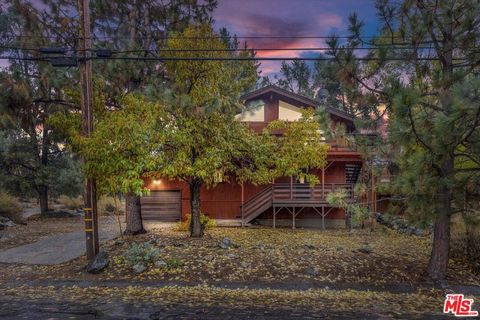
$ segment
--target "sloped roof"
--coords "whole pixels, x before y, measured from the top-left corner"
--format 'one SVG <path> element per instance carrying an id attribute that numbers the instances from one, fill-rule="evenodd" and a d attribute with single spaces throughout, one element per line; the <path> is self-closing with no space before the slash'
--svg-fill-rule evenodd
<path id="1" fill-rule="evenodd" d="M 241 99 L 245 101 L 247 100 L 251 100 L 268 93 L 274 93 L 297 101 L 304 105 L 317 107 L 319 104 L 319 102 L 315 100 L 305 96 L 286 90 L 275 85 L 270 85 L 250 92 L 243 95 Z M 326 111 L 330 114 L 349 121 L 354 121 L 354 116 L 350 114 L 339 109 L 327 106 Z"/>

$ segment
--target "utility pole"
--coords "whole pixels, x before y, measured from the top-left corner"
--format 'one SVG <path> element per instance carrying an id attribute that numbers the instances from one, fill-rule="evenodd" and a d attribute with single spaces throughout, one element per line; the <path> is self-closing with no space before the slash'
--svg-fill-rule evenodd
<path id="1" fill-rule="evenodd" d="M 89 4 L 89 0 L 77 0 L 78 11 L 80 19 L 80 35 L 79 39 L 80 67 L 81 106 L 83 119 L 82 130 L 84 136 L 90 136 L 93 130 L 93 95 L 92 76 L 91 45 L 90 25 Z M 96 193 L 96 184 L 94 179 L 88 178 L 85 184 L 85 205 L 84 210 L 85 216 L 86 248 L 87 259 L 92 262 L 99 250 L 98 229 L 97 204 Z"/>

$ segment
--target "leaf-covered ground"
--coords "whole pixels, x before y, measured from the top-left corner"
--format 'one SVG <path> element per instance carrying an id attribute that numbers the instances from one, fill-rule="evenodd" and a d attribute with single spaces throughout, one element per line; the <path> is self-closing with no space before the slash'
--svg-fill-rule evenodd
<path id="1" fill-rule="evenodd" d="M 357 230 L 350 233 L 343 230 L 319 230 L 255 228 L 216 228 L 209 231 L 203 239 L 190 239 L 186 233 L 175 231 L 170 226 L 155 229 L 146 234 L 112 241 L 102 247 L 110 256 L 110 265 L 104 272 L 94 275 L 86 273 L 83 268 L 86 262 L 84 257 L 62 265 L 52 266 L 1 265 L 3 271 L 0 276 L 1 299 L 58 299 L 66 303 L 78 299 L 97 298 L 101 301 L 121 301 L 136 304 L 147 301 L 153 305 L 158 303 L 162 305 L 179 304 L 191 311 L 211 306 L 220 308 L 221 312 L 228 309 L 257 310 L 262 305 L 268 310 L 302 310 L 308 315 L 327 310 L 334 311 L 347 318 L 347 312 L 359 312 L 365 315 L 401 315 L 437 314 L 441 311 L 445 290 L 429 282 L 424 273 L 431 248 L 430 238 L 404 235 L 390 230 L 379 229 L 372 233 L 366 230 Z M 151 262 L 143 273 L 135 273 L 124 257 L 125 251 L 134 243 L 147 243 L 160 250 L 157 260 L 178 262 L 176 267 L 157 267 Z M 466 264 L 451 259 L 448 277 L 448 285 L 480 286 L 480 276 L 472 272 Z M 219 244 L 226 236 L 235 243 L 227 249 L 220 248 Z M 366 246 L 371 253 L 361 252 Z"/>
<path id="2" fill-rule="evenodd" d="M 366 230 L 358 230 L 351 233 L 341 230 L 318 230 L 255 228 L 216 228 L 209 231 L 203 239 L 190 239 L 186 233 L 175 231 L 170 227 L 155 229 L 147 234 L 110 242 L 101 248 L 109 253 L 111 262 L 106 271 L 98 275 L 88 275 L 81 269 L 85 264 L 84 257 L 60 266 L 12 266 L 8 269 L 24 279 L 86 279 L 156 281 L 171 281 L 198 284 L 213 284 L 227 282 L 256 283 L 324 283 L 340 284 L 349 283 L 379 286 L 393 284 L 422 284 L 426 281 L 425 270 L 431 248 L 430 238 L 402 235 L 390 230 L 378 230 L 372 233 Z M 123 257 L 124 253 L 133 242 L 143 243 L 148 241 L 160 250 L 159 259 L 166 260 L 173 259 L 180 262 L 180 266 L 173 268 L 156 267 L 151 263 L 144 272 L 136 275 Z M 449 283 L 457 284 L 480 285 L 480 276 L 472 272 L 466 264 L 459 261 L 451 260 L 448 277 Z M 219 243 L 225 237 L 232 239 L 235 245 L 227 249 L 220 248 Z M 358 250 L 366 246 L 371 250 L 371 254 L 363 253 Z"/>
<path id="3" fill-rule="evenodd" d="M 248 314 L 250 318 L 265 319 L 268 314 L 276 314 L 276 318 L 286 319 L 299 318 L 347 318 L 351 319 L 385 317 L 419 318 L 440 316 L 443 297 L 440 291 L 418 292 L 407 294 L 349 290 L 343 290 L 315 289 L 303 291 L 296 291 L 264 289 L 228 289 L 206 286 L 185 287 L 171 286 L 159 288 L 137 286 L 133 285 L 128 287 L 95 287 L 81 288 L 77 286 L 63 287 L 29 287 L 25 286 L 3 291 L 3 297 L 8 297 L 12 302 L 16 299 L 49 299 L 50 303 L 64 304 L 70 302 L 79 302 L 95 306 L 121 300 L 123 305 L 141 306 L 143 312 L 149 309 L 153 311 L 160 309 L 164 313 L 173 308 L 177 313 L 183 310 L 196 310 L 196 316 L 187 318 L 203 319 L 199 311 L 206 314 L 220 310 L 220 314 L 228 310 L 228 314 L 223 315 L 220 319 L 238 318 L 231 315 L 240 315 L 246 310 L 253 310 L 253 314 Z"/>

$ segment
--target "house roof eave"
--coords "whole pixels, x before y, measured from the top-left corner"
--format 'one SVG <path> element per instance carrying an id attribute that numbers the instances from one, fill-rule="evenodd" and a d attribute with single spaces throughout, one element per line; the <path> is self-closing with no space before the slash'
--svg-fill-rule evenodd
<path id="1" fill-rule="evenodd" d="M 255 98 L 270 92 L 273 92 L 278 94 L 300 102 L 306 105 L 314 106 L 318 106 L 318 101 L 302 95 L 288 91 L 275 85 L 271 85 L 252 91 L 241 96 L 241 99 L 244 101 L 251 100 Z M 331 114 L 349 121 L 354 121 L 355 117 L 349 113 L 327 106 L 326 111 Z"/>

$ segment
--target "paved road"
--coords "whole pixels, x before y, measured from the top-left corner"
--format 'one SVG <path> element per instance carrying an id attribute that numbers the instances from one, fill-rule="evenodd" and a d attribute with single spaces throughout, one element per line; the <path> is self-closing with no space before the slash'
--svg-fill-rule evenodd
<path id="1" fill-rule="evenodd" d="M 0 252 L 0 263 L 15 263 L 30 264 L 51 265 L 64 263 L 83 255 L 85 252 L 85 234 L 82 230 L 78 232 L 72 232 L 58 235 L 33 243 L 5 250 Z M 119 236 L 118 226 L 112 225 L 100 230 L 100 241 L 102 242 L 113 239 Z"/>
<path id="2" fill-rule="evenodd" d="M 271 320 L 278 319 L 389 319 L 393 317 L 397 319 L 438 319 L 439 315 L 426 314 L 404 315 L 393 315 L 387 310 L 376 310 L 369 313 L 355 312 L 357 311 L 324 310 L 320 312 L 311 310 L 307 307 L 299 309 L 292 309 L 285 306 L 265 306 L 260 302 L 256 307 L 239 305 L 235 306 L 202 306 L 188 303 L 188 297 L 185 297 L 185 303 L 151 303 L 148 299 L 135 303 L 118 300 L 102 301 L 97 301 L 93 303 L 86 303 L 82 300 L 77 303 L 43 300 L 14 300 L 0 298 L 0 319 L 32 319 L 36 320 L 47 319 L 79 319 L 83 320 L 90 319 L 151 319 L 220 319 L 224 320 L 257 319 Z"/>

